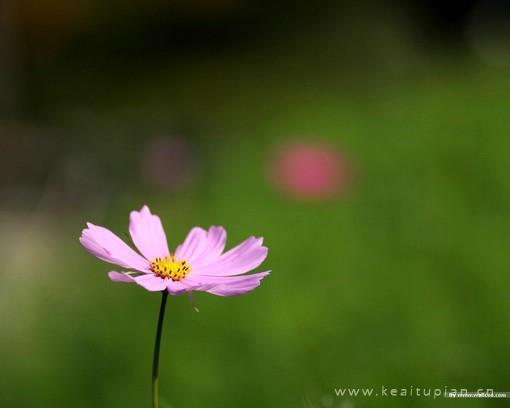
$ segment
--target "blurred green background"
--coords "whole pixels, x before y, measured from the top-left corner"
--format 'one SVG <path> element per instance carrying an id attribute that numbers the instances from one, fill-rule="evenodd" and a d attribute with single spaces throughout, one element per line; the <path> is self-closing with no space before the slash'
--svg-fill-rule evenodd
<path id="1" fill-rule="evenodd" d="M 162 407 L 366 407 L 493 406 L 495 400 L 454 400 L 411 397 L 336 397 L 335 387 L 491 389 L 510 392 L 509 274 L 510 136 L 510 14 L 503 3 L 483 1 L 447 2 L 430 1 L 309 3 L 228 0 L 164 2 L 2 1 L 0 19 L 0 252 L 4 264 L 0 276 L 0 407 L 147 407 L 150 403 L 150 371 L 154 333 L 160 297 L 139 287 L 110 283 L 105 273 L 112 268 L 87 254 L 77 241 L 86 221 L 106 226 L 128 241 L 128 213 L 147 203 L 162 219 L 172 248 L 180 243 L 191 226 L 225 225 L 229 248 L 251 234 L 263 236 L 270 251 L 264 267 L 274 271 L 257 290 L 242 298 L 221 298 L 200 292 L 193 297 L 201 312 L 195 313 L 186 296 L 169 298 L 162 348 L 160 384 Z M 279 174 L 270 170 L 275 157 L 293 143 L 327 146 L 344 161 L 347 182 L 336 186 L 338 195 L 306 198 L 278 187 Z"/>

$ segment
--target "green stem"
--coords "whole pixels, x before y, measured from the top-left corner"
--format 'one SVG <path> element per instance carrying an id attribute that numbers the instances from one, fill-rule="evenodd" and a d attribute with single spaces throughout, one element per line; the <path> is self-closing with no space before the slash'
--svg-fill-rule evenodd
<path id="1" fill-rule="evenodd" d="M 167 298 L 169 293 L 166 290 L 162 292 L 162 296 L 159 314 L 157 328 L 154 350 L 153 358 L 152 377 L 152 408 L 158 408 L 159 404 L 158 399 L 158 382 L 159 362 L 160 346 L 162 330 L 164 319 Z"/>

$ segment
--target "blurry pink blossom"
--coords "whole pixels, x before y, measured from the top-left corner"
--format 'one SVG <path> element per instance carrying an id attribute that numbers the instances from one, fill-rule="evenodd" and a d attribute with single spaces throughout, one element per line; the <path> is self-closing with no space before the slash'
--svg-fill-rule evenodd
<path id="1" fill-rule="evenodd" d="M 194 153 L 191 145 L 183 139 L 177 138 L 163 138 L 150 141 L 145 150 L 142 160 L 142 176 L 145 182 L 149 185 L 156 188 L 162 188 L 170 190 L 179 190 L 188 186 L 194 182 L 196 174 L 196 162 Z"/>
<path id="2" fill-rule="evenodd" d="M 345 159 L 334 147 L 324 143 L 300 142 L 293 142 L 280 149 L 271 165 L 270 180 L 275 187 L 287 194 L 296 198 L 304 199 L 319 200 L 337 197 L 344 193 L 350 180 L 349 170 Z"/>

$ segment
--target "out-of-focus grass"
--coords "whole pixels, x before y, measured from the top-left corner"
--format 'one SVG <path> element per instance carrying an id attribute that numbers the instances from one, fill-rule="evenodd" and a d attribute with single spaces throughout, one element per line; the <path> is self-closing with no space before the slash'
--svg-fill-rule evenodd
<path id="1" fill-rule="evenodd" d="M 70 406 L 77 407 L 148 407 L 151 353 L 159 296 L 132 285 L 110 284 L 105 276 L 109 266 L 92 258 L 78 245 L 79 230 L 87 219 L 126 235 L 128 211 L 146 202 L 163 218 L 171 244 L 175 246 L 192 225 L 225 225 L 231 246 L 249 234 L 263 235 L 271 251 L 265 267 L 274 271 L 255 292 L 245 297 L 224 299 L 198 293 L 195 297 L 200 313 L 194 313 L 186 297 L 170 298 L 163 342 L 160 383 L 162 398 L 171 407 L 297 407 L 340 407 L 344 400 L 334 396 L 334 387 L 417 387 L 507 390 L 510 302 L 507 289 L 510 263 L 508 244 L 510 187 L 508 183 L 510 80 L 504 73 L 476 71 L 457 75 L 436 69 L 414 81 L 369 89 L 366 85 L 344 87 L 333 77 L 320 79 L 311 86 L 278 76 L 256 79 L 233 69 L 228 78 L 218 79 L 213 74 L 190 81 L 194 73 L 182 74 L 187 88 L 157 78 L 130 99 L 109 109 L 113 118 L 128 124 L 147 113 L 130 116 L 138 105 L 162 118 L 167 110 L 182 119 L 187 111 L 215 136 L 197 139 L 206 171 L 196 189 L 181 196 L 127 187 L 112 202 L 99 220 L 84 212 L 64 220 L 47 219 L 44 229 L 33 223 L 44 243 L 42 257 L 30 251 L 22 266 L 3 273 L 7 282 L 0 291 L 2 311 L 0 406 L 13 407 Z M 345 201 L 315 204 L 296 202 L 278 195 L 266 184 L 264 167 L 274 147 L 291 138 L 304 136 L 329 140 L 343 148 L 357 169 L 356 184 Z M 355 406 L 430 406 L 430 399 L 361 398 L 351 399 Z M 36 234 L 29 229 L 17 244 L 37 248 L 39 240 L 25 241 Z M 110 152 L 110 160 L 123 166 L 123 152 Z M 21 250 L 15 255 L 9 252 L 11 266 L 26 258 Z M 468 407 L 486 406 L 484 401 L 462 401 Z"/>

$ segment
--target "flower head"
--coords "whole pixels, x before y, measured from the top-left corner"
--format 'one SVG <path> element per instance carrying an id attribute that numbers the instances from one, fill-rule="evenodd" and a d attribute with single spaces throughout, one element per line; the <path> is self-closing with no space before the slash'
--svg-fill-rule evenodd
<path id="1" fill-rule="evenodd" d="M 271 164 L 269 176 L 272 184 L 278 189 L 294 198 L 310 200 L 323 200 L 333 198 L 343 193 L 350 181 L 349 168 L 345 159 L 334 147 L 325 143 L 293 142 L 282 147 Z"/>
<path id="2" fill-rule="evenodd" d="M 226 232 L 223 227 L 213 226 L 207 230 L 197 227 L 192 228 L 183 243 L 179 245 L 172 254 L 169 250 L 166 237 L 159 217 L 151 213 L 148 207 L 144 206 L 140 211 L 132 211 L 130 215 L 129 231 L 134 244 L 141 254 L 136 252 L 108 229 L 88 223 L 80 238 L 80 242 L 89 253 L 106 262 L 117 265 L 129 271 L 125 272 L 110 271 L 108 275 L 111 280 L 117 282 L 134 282 L 150 291 L 167 291 L 173 295 L 194 291 L 202 291 L 221 296 L 242 295 L 258 287 L 261 281 L 270 271 L 246 275 L 242 275 L 260 266 L 267 256 L 268 249 L 263 245 L 263 238 L 250 237 L 235 247 L 225 252 Z"/>

